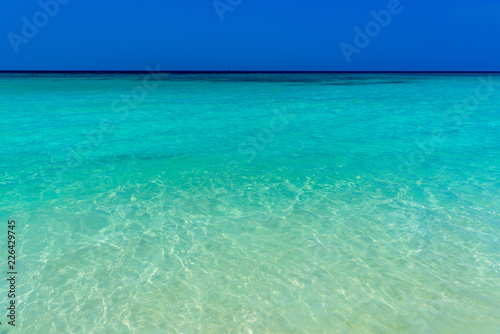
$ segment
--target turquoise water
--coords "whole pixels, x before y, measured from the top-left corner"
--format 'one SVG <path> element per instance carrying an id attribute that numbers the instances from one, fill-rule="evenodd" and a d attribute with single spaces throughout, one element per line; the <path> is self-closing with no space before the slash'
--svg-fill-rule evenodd
<path id="1" fill-rule="evenodd" d="M 222 74 L 106 75 L 4 74 L 0 76 L 0 209 L 2 245 L 1 272 L 7 272 L 6 228 L 8 219 L 16 219 L 18 266 L 16 331 L 24 333 L 498 333 L 500 329 L 500 110 L 500 75 L 352 74 Z M 2 308 L 8 304 L 6 279 L 0 281 Z M 0 320 L 5 331 L 8 318 L 4 315 Z"/>

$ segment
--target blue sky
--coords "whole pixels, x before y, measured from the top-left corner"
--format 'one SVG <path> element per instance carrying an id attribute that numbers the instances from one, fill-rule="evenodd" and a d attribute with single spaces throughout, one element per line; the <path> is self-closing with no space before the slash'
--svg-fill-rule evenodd
<path id="1" fill-rule="evenodd" d="M 3 1 L 0 17 L 0 70 L 144 70 L 148 66 L 158 66 L 163 70 L 217 70 L 374 71 L 378 70 L 453 71 L 500 71 L 500 0 L 442 0 L 438 1 L 416 0 L 383 0 L 323 1 L 274 0 L 216 0 L 215 5 L 213 0 L 150 0 L 146 1 L 118 0 L 97 1 L 93 0 L 52 0 L 32 1 Z M 382 25 L 376 21 L 372 13 L 390 13 L 390 21 L 383 15 Z M 356 27 L 365 35 L 355 43 Z M 371 28 L 370 36 L 366 35 L 366 24 Z M 39 3 L 47 3 L 45 12 Z"/>

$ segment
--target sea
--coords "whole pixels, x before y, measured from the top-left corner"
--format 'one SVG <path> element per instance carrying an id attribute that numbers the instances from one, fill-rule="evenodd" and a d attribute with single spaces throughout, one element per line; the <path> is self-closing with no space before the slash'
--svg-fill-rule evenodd
<path id="1" fill-rule="evenodd" d="M 137 73 L 0 73 L 0 291 L 0 333 L 496 333 L 500 333 L 500 73 L 162 73 L 153 71 Z"/>

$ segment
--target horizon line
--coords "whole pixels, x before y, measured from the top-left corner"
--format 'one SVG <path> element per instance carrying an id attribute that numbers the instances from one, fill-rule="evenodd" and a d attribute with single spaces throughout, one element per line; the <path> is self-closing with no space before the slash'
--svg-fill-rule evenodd
<path id="1" fill-rule="evenodd" d="M 188 74 L 229 74 L 233 73 L 236 74 L 255 73 L 281 74 L 318 73 L 327 73 L 337 74 L 347 73 L 345 74 L 354 73 L 399 73 L 434 74 L 447 73 L 452 74 L 457 73 L 461 74 L 474 73 L 500 73 L 500 71 L 258 71 L 238 71 L 228 70 L 224 71 L 220 70 L 167 70 L 157 71 L 135 70 L 0 70 L 0 73 L 34 73 L 32 74 L 41 73 L 39 74 L 50 73 L 56 74 L 59 73 L 75 73 L 110 74 L 128 74 L 157 73 Z"/>

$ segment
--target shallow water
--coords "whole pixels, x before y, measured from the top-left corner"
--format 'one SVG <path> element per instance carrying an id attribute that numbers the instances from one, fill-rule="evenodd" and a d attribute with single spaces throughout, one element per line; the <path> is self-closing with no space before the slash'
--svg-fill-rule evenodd
<path id="1" fill-rule="evenodd" d="M 497 333 L 500 329 L 500 134 L 499 127 L 500 75 L 350 74 L 167 74 L 162 75 L 2 74 L 0 78 L 0 190 L 1 233 L 6 237 L 7 219 L 16 219 L 18 237 L 18 310 L 16 331 L 26 333 L 424 333 Z M 1 268 L 7 268 L 7 251 L 0 262 Z M 9 303 L 6 294 L 2 293 L 2 305 Z M 2 279 L 1 291 L 7 291 L 6 281 Z"/>

